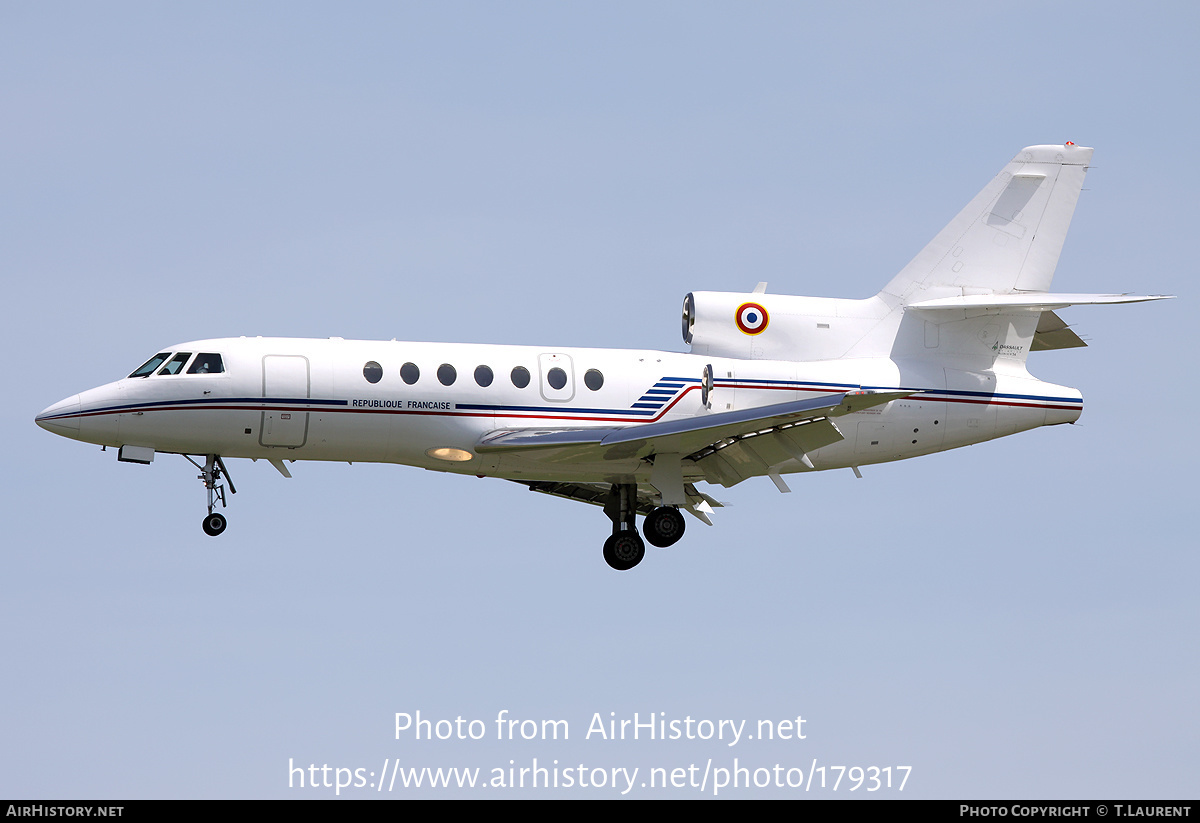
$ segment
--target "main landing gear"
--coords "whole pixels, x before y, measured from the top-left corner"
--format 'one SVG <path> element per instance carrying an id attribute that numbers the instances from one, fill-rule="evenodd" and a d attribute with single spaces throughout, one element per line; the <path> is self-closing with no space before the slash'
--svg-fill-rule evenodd
<path id="1" fill-rule="evenodd" d="M 638 512 L 637 484 L 613 484 L 603 511 L 612 521 L 612 535 L 604 542 L 603 553 L 605 561 L 614 569 L 620 571 L 628 570 L 640 563 L 645 554 L 645 544 L 636 529 L 636 516 Z M 663 506 L 654 509 L 647 515 L 643 527 L 646 540 L 656 547 L 663 548 L 673 545 L 682 537 L 685 527 L 683 516 L 676 507 Z"/>
<path id="2" fill-rule="evenodd" d="M 666 506 L 655 509 L 647 516 L 643 524 L 643 532 L 647 540 L 653 545 L 660 548 L 666 548 L 677 542 L 683 535 L 685 528 L 685 522 L 682 514 L 677 508 Z"/>
<path id="3" fill-rule="evenodd" d="M 202 466 L 185 453 L 184 457 L 202 472 L 197 478 L 203 480 L 207 495 L 207 503 L 208 513 L 202 521 L 202 528 L 207 535 L 215 537 L 221 534 L 227 527 L 227 520 L 223 514 L 213 511 L 218 500 L 222 508 L 226 507 L 225 486 L 220 483 L 222 477 L 228 484 L 230 493 L 235 494 L 236 490 L 220 455 L 210 454 L 205 456 L 205 462 Z"/>

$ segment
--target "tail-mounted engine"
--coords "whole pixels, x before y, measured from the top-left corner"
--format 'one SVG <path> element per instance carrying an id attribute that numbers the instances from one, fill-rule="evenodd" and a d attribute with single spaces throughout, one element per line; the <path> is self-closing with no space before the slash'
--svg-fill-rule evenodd
<path id="1" fill-rule="evenodd" d="M 887 310 L 877 299 L 855 300 L 782 295 L 761 293 L 692 292 L 684 298 L 682 322 L 683 338 L 694 354 L 746 359 L 799 360 L 820 360 L 845 356 L 856 343 L 863 338 Z"/>

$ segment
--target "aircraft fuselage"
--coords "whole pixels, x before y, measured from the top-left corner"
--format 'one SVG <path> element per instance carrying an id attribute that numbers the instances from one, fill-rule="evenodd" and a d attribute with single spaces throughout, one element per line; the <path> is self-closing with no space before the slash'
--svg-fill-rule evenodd
<path id="1" fill-rule="evenodd" d="M 58 434 L 99 445 L 147 447 L 160 453 L 213 454 L 236 458 L 397 463 L 443 471 L 517 479 L 604 482 L 647 477 L 651 467 L 636 454 L 589 463 L 535 459 L 516 454 L 479 454 L 474 448 L 485 433 L 506 429 L 634 426 L 662 420 L 677 420 L 856 390 L 916 390 L 912 396 L 842 417 L 837 424 L 844 439 L 809 453 L 812 469 L 787 454 L 762 456 L 781 473 L 840 468 L 897 460 L 971 444 L 1044 425 L 1073 422 L 1083 409 L 1078 391 L 1039 381 L 1024 373 L 962 372 L 916 363 L 906 366 L 885 358 L 814 362 L 725 359 L 656 351 L 278 338 L 227 338 L 178 344 L 162 351 L 172 354 L 220 353 L 225 370 L 214 374 L 156 374 L 125 378 L 66 399 L 40 414 L 38 424 Z M 701 377 L 708 364 L 715 375 L 707 407 L 702 400 Z"/>

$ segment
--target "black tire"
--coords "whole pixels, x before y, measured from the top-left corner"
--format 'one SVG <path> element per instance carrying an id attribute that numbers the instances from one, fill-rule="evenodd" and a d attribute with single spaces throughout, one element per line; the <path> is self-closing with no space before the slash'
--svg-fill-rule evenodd
<path id="1" fill-rule="evenodd" d="M 645 554 L 645 546 L 640 536 L 634 530 L 625 530 L 611 536 L 605 541 L 603 552 L 604 560 L 614 569 L 620 571 L 628 570 L 640 563 Z"/>
<path id="2" fill-rule="evenodd" d="M 659 507 L 652 511 L 645 519 L 643 526 L 643 532 L 648 542 L 657 547 L 664 548 L 671 546 L 681 539 L 685 530 L 685 522 L 682 513 L 674 507 Z"/>
<path id="3" fill-rule="evenodd" d="M 218 536 L 226 529 L 227 521 L 223 515 L 218 513 L 211 513 L 204 518 L 202 523 L 202 527 L 205 533 L 210 536 Z"/>

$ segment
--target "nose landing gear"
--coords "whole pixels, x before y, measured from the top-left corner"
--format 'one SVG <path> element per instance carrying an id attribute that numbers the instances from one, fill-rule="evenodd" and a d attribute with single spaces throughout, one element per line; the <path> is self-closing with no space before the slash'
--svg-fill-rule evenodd
<path id="1" fill-rule="evenodd" d="M 228 484 L 230 493 L 235 494 L 236 490 L 223 461 L 219 455 L 209 454 L 205 456 L 205 462 L 202 466 L 185 453 L 184 457 L 202 471 L 198 478 L 203 481 L 207 494 L 207 503 L 208 513 L 202 521 L 203 531 L 210 536 L 220 535 L 227 528 L 227 520 L 223 514 L 213 511 L 218 500 L 222 508 L 226 507 L 225 486 L 219 482 L 223 478 Z"/>

